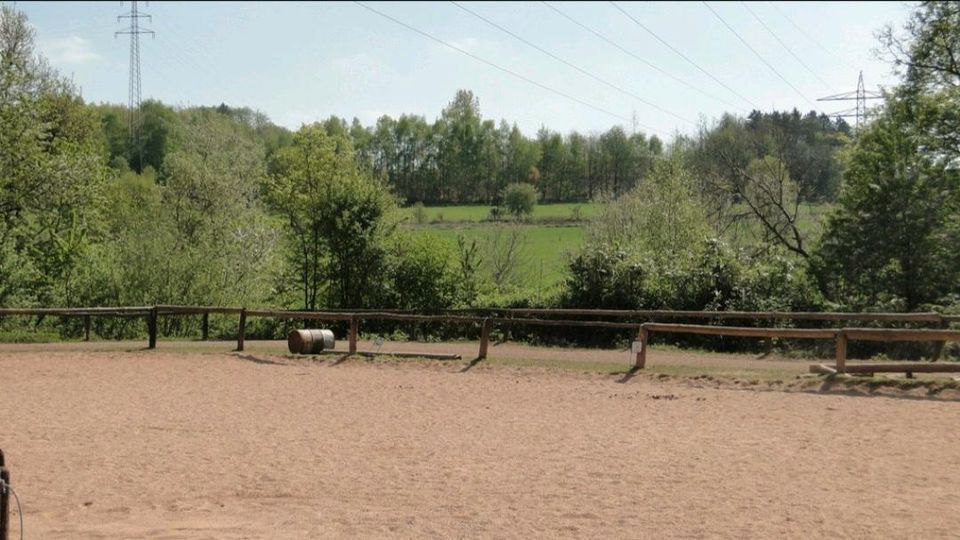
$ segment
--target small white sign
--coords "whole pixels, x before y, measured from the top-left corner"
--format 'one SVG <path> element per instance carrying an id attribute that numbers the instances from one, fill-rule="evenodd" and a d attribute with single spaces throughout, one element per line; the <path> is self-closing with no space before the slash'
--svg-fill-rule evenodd
<path id="1" fill-rule="evenodd" d="M 642 352 L 643 347 L 643 343 L 640 341 L 633 341 L 632 344 L 631 350 L 632 354 L 638 354 Z"/>

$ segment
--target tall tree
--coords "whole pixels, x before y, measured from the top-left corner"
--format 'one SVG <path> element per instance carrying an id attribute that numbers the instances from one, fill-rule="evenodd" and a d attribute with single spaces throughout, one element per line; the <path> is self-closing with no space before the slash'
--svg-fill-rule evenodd
<path id="1" fill-rule="evenodd" d="M 271 178 L 268 189 L 268 199 L 272 207 L 286 219 L 290 256 L 303 296 L 303 308 L 313 310 L 320 306 L 326 292 L 327 301 L 338 307 L 362 307 L 376 290 L 385 258 L 384 238 L 392 228 L 388 218 L 395 203 L 385 185 L 365 174 L 357 164 L 350 140 L 343 136 L 329 136 L 320 125 L 302 127 L 294 137 L 293 145 L 279 152 L 277 173 Z"/>
<path id="2" fill-rule="evenodd" d="M 34 52 L 33 31 L 22 13 L 5 5 L 0 7 L 0 284 L 0 304 L 36 302 L 48 305 L 73 302 L 76 271 L 103 224 L 100 209 L 107 170 L 101 156 L 103 142 L 96 116 L 86 108 L 74 88 Z"/>
<path id="3" fill-rule="evenodd" d="M 930 303 L 955 302 L 960 292 L 960 197 L 960 74 L 955 60 L 960 57 L 960 10 L 955 2 L 924 2 L 916 7 L 901 37 L 888 28 L 879 38 L 902 76 L 902 84 L 887 95 L 881 114 L 862 131 L 850 153 L 839 207 L 830 220 L 813 263 L 823 289 L 831 299 L 848 306 L 914 310 Z"/>

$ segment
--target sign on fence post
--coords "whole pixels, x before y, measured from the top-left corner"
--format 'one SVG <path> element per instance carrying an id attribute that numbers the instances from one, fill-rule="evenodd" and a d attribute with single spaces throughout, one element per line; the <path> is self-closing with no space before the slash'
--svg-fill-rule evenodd
<path id="1" fill-rule="evenodd" d="M 633 342 L 631 349 L 632 354 L 635 355 L 635 369 L 642 369 L 645 367 L 646 353 L 646 347 L 648 339 L 648 330 L 641 326 L 639 333 L 638 340 Z"/>

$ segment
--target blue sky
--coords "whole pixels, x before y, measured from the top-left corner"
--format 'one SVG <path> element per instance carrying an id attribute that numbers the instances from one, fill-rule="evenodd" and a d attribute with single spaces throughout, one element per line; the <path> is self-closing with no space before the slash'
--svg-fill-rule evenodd
<path id="1" fill-rule="evenodd" d="M 713 119 L 726 110 L 743 114 L 751 108 L 821 110 L 828 113 L 854 104 L 814 102 L 817 97 L 854 89 L 861 68 L 869 88 L 895 83 L 888 65 L 874 57 L 874 32 L 887 23 L 902 25 L 912 4 L 895 2 L 825 2 L 821 3 L 709 2 L 709 6 L 784 77 L 785 83 L 746 47 L 702 2 L 616 4 L 742 97 L 724 88 L 651 36 L 608 2 L 550 4 L 698 91 L 675 81 L 587 32 L 540 2 L 512 3 L 466 2 L 462 5 L 591 74 L 585 74 L 534 49 L 450 3 L 367 3 L 374 8 L 473 54 L 607 112 L 601 112 L 514 77 L 457 52 L 352 3 L 254 3 L 151 2 L 142 9 L 154 17 L 146 26 L 156 31 L 156 38 L 142 37 L 142 96 L 181 106 L 227 104 L 263 110 L 275 122 L 291 128 L 335 114 L 371 124 L 382 114 L 416 113 L 434 119 L 459 88 L 469 88 L 477 94 L 484 117 L 512 121 L 530 135 L 544 125 L 555 130 L 602 131 L 617 123 L 629 128 L 635 111 L 638 130 L 665 136 L 675 132 L 692 132 L 701 118 Z M 89 102 L 127 102 L 129 41 L 112 33 L 124 26 L 115 17 L 129 10 L 129 2 L 15 2 L 35 26 L 38 48 L 62 73 L 73 78 Z M 775 39 L 774 34 L 805 62 L 805 68 Z"/>

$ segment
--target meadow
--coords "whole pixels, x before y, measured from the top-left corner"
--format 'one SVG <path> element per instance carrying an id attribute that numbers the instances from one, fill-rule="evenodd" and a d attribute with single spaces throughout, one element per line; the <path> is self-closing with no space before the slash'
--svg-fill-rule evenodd
<path id="1" fill-rule="evenodd" d="M 517 281 L 526 289 L 542 293 L 562 283 L 569 255 L 578 249 L 583 240 L 584 230 L 581 225 L 565 226 L 557 226 L 530 224 L 521 226 L 524 237 L 524 248 L 520 258 Z M 480 247 L 492 241 L 495 233 L 495 224 L 457 227 L 429 228 L 417 228 L 418 233 L 432 236 L 456 249 L 458 237 L 462 235 L 468 243 L 475 240 Z"/>
<path id="2" fill-rule="evenodd" d="M 521 226 L 524 236 L 524 247 L 520 262 L 517 282 L 524 288 L 538 294 L 548 292 L 562 284 L 570 256 L 578 250 L 583 241 L 586 224 L 600 213 L 600 203 L 556 203 L 537 205 L 527 222 Z M 497 227 L 504 223 L 489 220 L 491 205 L 451 205 L 422 207 L 419 224 L 416 218 L 417 208 L 412 206 L 401 209 L 403 224 L 418 234 L 433 237 L 455 249 L 458 237 L 463 236 L 467 242 L 475 240 L 481 247 L 491 242 Z M 800 212 L 799 222 L 801 230 L 807 235 L 808 245 L 819 237 L 832 205 L 825 204 L 804 204 Z M 759 224 L 752 221 L 727 229 L 726 238 L 734 245 L 743 246 L 752 244 L 762 237 Z"/>
<path id="3" fill-rule="evenodd" d="M 480 222 L 488 220 L 490 216 L 491 205 L 446 205 L 442 206 L 422 206 L 424 219 L 422 224 L 430 224 L 441 225 L 445 223 L 461 223 Z M 584 203 L 562 203 L 540 204 L 535 207 L 530 220 L 534 222 L 549 221 L 577 221 L 588 220 L 596 216 L 599 208 L 599 204 L 588 202 Z M 401 209 L 402 220 L 410 224 L 417 224 L 416 215 L 417 206 L 411 206 Z"/>

